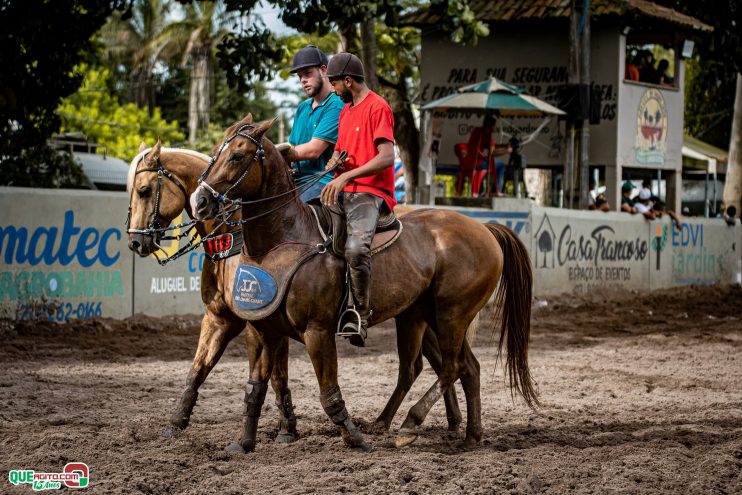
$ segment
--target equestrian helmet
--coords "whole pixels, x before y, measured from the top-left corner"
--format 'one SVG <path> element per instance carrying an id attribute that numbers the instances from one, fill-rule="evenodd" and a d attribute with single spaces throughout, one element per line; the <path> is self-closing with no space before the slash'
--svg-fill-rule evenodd
<path id="1" fill-rule="evenodd" d="M 290 71 L 292 74 L 302 69 L 312 67 L 318 67 L 323 65 L 328 66 L 328 58 L 317 46 L 310 44 L 297 52 L 292 61 L 292 67 Z"/>
<path id="2" fill-rule="evenodd" d="M 348 76 L 354 76 L 365 80 L 363 64 L 360 59 L 356 56 L 347 52 L 342 52 L 332 57 L 328 65 L 328 78 L 333 79 L 342 78 Z"/>

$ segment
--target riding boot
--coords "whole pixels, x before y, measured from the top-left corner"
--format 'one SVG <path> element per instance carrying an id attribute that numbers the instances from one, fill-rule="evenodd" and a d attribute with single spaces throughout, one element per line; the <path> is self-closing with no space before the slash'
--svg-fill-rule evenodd
<path id="1" fill-rule="evenodd" d="M 376 196 L 365 193 L 350 193 L 345 195 L 343 205 L 346 216 L 348 232 L 345 248 L 345 255 L 350 275 L 351 292 L 354 306 L 360 317 L 360 327 L 357 320 L 353 319 L 345 324 L 341 333 L 348 335 L 351 344 L 361 347 L 365 346 L 365 341 L 367 334 L 367 326 L 371 315 L 370 304 L 371 256 L 371 245 L 383 200 Z"/>
<path id="2" fill-rule="evenodd" d="M 350 275 L 351 293 L 355 304 L 355 308 L 360 317 L 360 328 L 356 319 L 351 319 L 344 324 L 343 333 L 352 334 L 348 337 L 351 344 L 360 347 L 365 347 L 365 342 L 367 335 L 368 320 L 370 319 L 372 313 L 369 307 L 370 271 L 369 263 L 361 264 L 359 267 L 349 266 Z"/>

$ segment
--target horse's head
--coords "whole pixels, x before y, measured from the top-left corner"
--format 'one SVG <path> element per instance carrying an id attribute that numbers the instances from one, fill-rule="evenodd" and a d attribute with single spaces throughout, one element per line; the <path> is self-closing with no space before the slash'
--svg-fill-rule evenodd
<path id="1" fill-rule="evenodd" d="M 177 177 L 164 167 L 161 161 L 162 146 L 159 139 L 155 146 L 147 152 L 144 143 L 140 146 L 140 152 L 131 163 L 127 180 L 127 190 L 130 196 L 129 213 L 127 224 L 128 247 L 142 257 L 149 255 L 159 248 L 159 243 L 165 228 L 182 212 L 186 204 L 188 194 L 182 180 Z"/>
<path id="2" fill-rule="evenodd" d="M 267 173 L 269 158 L 275 151 L 274 147 L 264 135 L 272 125 L 275 119 L 254 124 L 252 115 L 248 113 L 245 118 L 231 126 L 225 133 L 222 143 L 214 148 L 212 155 L 212 162 L 199 180 L 200 185 L 191 196 L 190 201 L 195 218 L 199 220 L 212 219 L 219 213 L 220 205 L 231 200 L 251 198 L 260 190 Z"/>

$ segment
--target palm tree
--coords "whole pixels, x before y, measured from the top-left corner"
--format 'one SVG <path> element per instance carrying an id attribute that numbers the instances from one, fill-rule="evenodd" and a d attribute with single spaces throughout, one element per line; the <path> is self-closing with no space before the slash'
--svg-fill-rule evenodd
<path id="1" fill-rule="evenodd" d="M 227 26 L 236 20 L 235 14 L 227 11 L 221 1 L 192 2 L 185 6 L 185 19 L 168 25 L 166 32 L 170 41 L 166 53 L 181 54 L 183 66 L 191 61 L 191 73 L 188 122 L 189 138 L 190 143 L 195 142 L 197 131 L 208 128 L 214 77 L 214 67 L 216 56 L 216 47 L 227 33 Z"/>
<path id="2" fill-rule="evenodd" d="M 120 12 L 116 12 L 101 30 L 101 40 L 104 44 L 109 58 L 114 65 L 121 64 L 127 68 L 128 76 L 127 99 L 141 107 L 147 107 L 151 113 L 155 105 L 155 84 L 153 78 L 153 72 L 158 61 L 163 59 L 163 51 L 168 47 L 167 22 L 166 18 L 170 12 L 170 2 L 166 0 L 134 0 L 129 18 Z"/>

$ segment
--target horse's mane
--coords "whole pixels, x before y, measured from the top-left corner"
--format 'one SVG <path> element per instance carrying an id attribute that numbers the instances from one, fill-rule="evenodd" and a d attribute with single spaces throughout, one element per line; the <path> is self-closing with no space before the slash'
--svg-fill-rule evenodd
<path id="1" fill-rule="evenodd" d="M 150 147 L 139 153 L 132 159 L 127 176 L 127 192 L 131 192 L 136 174 L 136 168 L 146 154 L 150 152 L 153 149 Z M 211 158 L 209 156 L 197 151 L 183 148 L 180 149 L 176 148 L 162 148 L 161 152 L 181 153 L 193 156 L 208 162 Z"/>

